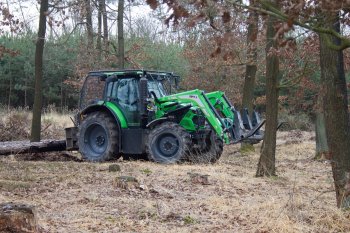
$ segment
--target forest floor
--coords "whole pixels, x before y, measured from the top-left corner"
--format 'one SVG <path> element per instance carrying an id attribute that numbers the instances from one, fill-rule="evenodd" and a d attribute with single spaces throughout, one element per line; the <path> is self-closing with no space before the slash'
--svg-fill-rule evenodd
<path id="1" fill-rule="evenodd" d="M 262 232 L 350 232 L 350 213 L 337 209 L 329 161 L 313 160 L 315 145 L 313 133 L 298 131 L 278 132 L 277 151 L 277 177 L 267 178 L 254 178 L 258 161 L 260 144 L 255 146 L 256 151 L 245 155 L 240 154 L 238 145 L 226 146 L 222 157 L 219 162 L 213 165 L 196 165 L 186 164 L 164 165 L 143 161 L 113 161 L 109 163 L 89 163 L 79 161 L 77 154 L 69 155 L 65 153 L 49 153 L 37 155 L 19 155 L 0 158 L 0 202 L 13 202 L 34 205 L 38 216 L 38 222 L 44 232 Z M 118 176 L 134 176 L 137 180 L 126 186 L 120 185 Z M 110 164 L 118 164 L 122 170 L 115 172 L 109 172 Z M 208 176 L 208 180 L 192 179 L 195 173 Z"/>

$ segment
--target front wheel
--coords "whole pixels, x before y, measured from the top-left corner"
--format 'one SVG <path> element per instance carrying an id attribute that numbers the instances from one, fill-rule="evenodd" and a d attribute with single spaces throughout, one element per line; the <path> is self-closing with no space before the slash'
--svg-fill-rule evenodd
<path id="1" fill-rule="evenodd" d="M 191 143 L 190 134 L 182 127 L 178 124 L 173 122 L 165 122 L 152 129 L 148 136 L 148 141 L 146 147 L 146 149 L 149 159 L 156 162 L 165 164 L 174 163 L 178 162 L 185 157 L 188 151 Z"/>
<path id="2" fill-rule="evenodd" d="M 101 162 L 120 157 L 118 149 L 118 128 L 113 118 L 109 115 L 105 113 L 101 112 L 95 112 L 88 115 L 82 122 L 79 127 L 78 142 L 79 150 L 82 155 L 83 159 L 94 162 Z"/>

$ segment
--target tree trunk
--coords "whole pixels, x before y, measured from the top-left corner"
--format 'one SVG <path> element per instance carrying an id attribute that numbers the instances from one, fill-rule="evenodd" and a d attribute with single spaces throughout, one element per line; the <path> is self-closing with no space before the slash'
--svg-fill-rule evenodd
<path id="1" fill-rule="evenodd" d="M 92 14 L 91 9 L 90 0 L 85 0 L 85 4 L 86 18 L 86 26 L 88 41 L 88 50 L 92 50 L 90 49 L 93 48 L 93 35 L 92 18 Z"/>
<path id="2" fill-rule="evenodd" d="M 11 107 L 11 103 L 12 89 L 12 76 L 10 73 L 10 77 L 9 90 L 8 105 L 8 111 L 10 111 Z"/>
<path id="3" fill-rule="evenodd" d="M 328 159 L 328 145 L 326 135 L 325 121 L 323 109 L 323 96 L 319 95 L 317 100 L 317 104 L 318 108 L 316 114 L 315 128 L 316 136 L 316 152 L 315 159 Z"/>
<path id="4" fill-rule="evenodd" d="M 63 108 L 64 110 L 63 101 L 63 93 L 64 81 L 62 76 L 61 78 L 60 93 L 60 107 L 61 111 L 60 109 L 61 114 L 63 114 Z"/>
<path id="5" fill-rule="evenodd" d="M 338 41 L 329 35 L 321 34 L 320 36 L 320 54 L 321 80 L 324 93 L 324 106 L 325 122 L 328 146 L 329 146 L 329 154 L 331 162 L 336 194 L 337 206 L 341 208 L 350 208 L 350 129 L 350 125 L 346 87 L 346 83 L 343 62 L 343 55 L 342 51 L 336 51 L 331 49 L 328 44 L 333 42 L 338 45 L 340 41 Z M 338 33 L 340 28 L 338 17 L 328 17 L 328 27 L 332 28 L 334 24 Z"/>
<path id="6" fill-rule="evenodd" d="M 277 54 L 270 53 L 272 48 L 278 47 L 274 38 L 276 31 L 274 27 L 277 21 L 275 17 L 269 16 L 267 23 L 267 30 L 266 35 L 267 39 L 266 44 L 266 123 L 264 141 L 263 146 L 260 157 L 256 174 L 257 177 L 266 176 L 275 176 L 275 160 L 276 138 L 277 123 L 278 109 L 278 89 L 277 84 L 279 73 L 279 60 Z M 276 1 L 271 1 L 271 5 L 272 4 L 276 5 Z"/>
<path id="7" fill-rule="evenodd" d="M 102 5 L 102 10 L 103 26 L 103 39 L 104 51 L 107 56 L 108 50 L 108 23 L 106 7 L 106 1 L 104 0 L 101 1 Z"/>
<path id="8" fill-rule="evenodd" d="M 102 35 L 102 1 L 104 0 L 99 0 L 98 3 L 98 17 L 97 15 L 98 21 L 98 26 L 97 41 L 96 48 L 98 51 L 98 58 L 101 59 L 102 49 L 101 39 Z"/>
<path id="9" fill-rule="evenodd" d="M 27 106 L 27 76 L 25 76 L 25 81 L 24 96 L 24 108 L 28 107 Z"/>
<path id="10" fill-rule="evenodd" d="M 31 130 L 31 138 L 30 138 L 32 142 L 40 141 L 41 123 L 41 119 L 42 97 L 42 87 L 43 65 L 43 54 L 45 41 L 46 27 L 46 18 L 48 10 L 48 0 L 41 0 L 40 7 L 40 15 L 39 22 L 38 37 L 36 41 L 35 62 L 35 92 L 34 96 L 33 115 Z"/>
<path id="11" fill-rule="evenodd" d="M 257 46 L 256 42 L 258 31 L 258 16 L 257 12 L 250 11 L 248 19 L 247 40 L 247 63 L 246 68 L 244 86 L 243 91 L 242 108 L 248 108 L 250 114 L 252 113 L 253 107 L 254 91 L 256 71 L 257 71 Z M 251 5 L 254 5 L 254 1 L 251 1 Z"/>
<path id="12" fill-rule="evenodd" d="M 123 23 L 124 5 L 124 0 L 119 0 L 118 5 L 118 14 L 117 18 L 118 24 L 118 59 L 119 67 L 120 69 L 124 69 L 124 62 L 125 58 L 124 49 L 124 32 Z"/>
<path id="13" fill-rule="evenodd" d="M 254 94 L 255 78 L 257 70 L 257 46 L 256 41 L 258 33 L 258 20 L 259 18 L 257 12 L 251 11 L 249 14 L 247 21 L 248 22 L 247 35 L 247 61 L 245 74 L 245 78 L 243 90 L 242 106 L 242 110 L 247 107 L 249 114 L 252 114 L 254 108 L 253 103 L 254 98 Z M 254 151 L 253 145 L 248 143 L 241 143 L 241 151 Z M 250 5 L 254 6 L 255 4 L 254 0 L 250 0 Z"/>

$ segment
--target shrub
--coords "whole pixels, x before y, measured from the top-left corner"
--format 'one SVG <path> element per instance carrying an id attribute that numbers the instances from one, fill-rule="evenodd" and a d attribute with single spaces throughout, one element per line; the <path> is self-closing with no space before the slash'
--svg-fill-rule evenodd
<path id="1" fill-rule="evenodd" d="M 32 113 L 27 109 L 18 108 L 16 109 L 12 109 L 8 111 L 0 109 L 0 141 L 28 140 L 30 136 Z M 48 109 L 44 111 L 42 116 L 41 131 L 41 139 L 59 139 L 64 138 L 65 133 L 63 128 L 74 126 L 68 114 L 61 114 L 57 112 L 53 109 Z"/>
<path id="2" fill-rule="evenodd" d="M 9 112 L 0 119 L 0 139 L 1 141 L 22 140 L 26 139 L 29 137 L 30 129 L 30 116 L 26 110 L 12 110 Z"/>
<path id="3" fill-rule="evenodd" d="M 278 116 L 279 122 L 284 122 L 286 123 L 281 126 L 280 130 L 284 131 L 293 130 L 297 129 L 307 131 L 311 131 L 315 128 L 310 118 L 306 113 L 302 113 L 300 112 L 296 114 L 292 114 L 288 111 L 284 110 L 281 110 Z"/>

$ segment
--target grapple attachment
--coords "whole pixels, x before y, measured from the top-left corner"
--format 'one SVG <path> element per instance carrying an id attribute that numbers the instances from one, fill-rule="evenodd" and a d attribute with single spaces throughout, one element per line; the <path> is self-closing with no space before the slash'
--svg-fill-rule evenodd
<path id="1" fill-rule="evenodd" d="M 250 118 L 248 110 L 246 109 L 243 110 L 242 113 L 237 110 L 233 107 L 232 106 L 232 110 L 235 116 L 231 131 L 232 138 L 231 142 L 233 143 L 246 142 L 251 144 L 255 144 L 260 142 L 263 138 L 264 137 L 264 133 L 261 129 L 265 122 L 265 120 L 261 120 L 260 116 L 258 115 L 260 114 L 253 110 L 252 117 Z"/>
<path id="2" fill-rule="evenodd" d="M 205 95 L 207 95 L 211 103 L 219 114 L 224 123 L 224 131 L 229 133 L 230 137 L 230 143 L 234 143 L 245 142 L 253 144 L 260 142 L 264 136 L 264 132 L 260 130 L 264 124 L 266 120 L 261 120 L 260 115 L 255 111 L 252 112 L 251 117 L 247 109 L 243 109 L 242 112 L 238 111 L 229 101 L 223 92 L 218 91 L 216 92 L 209 93 Z"/>

